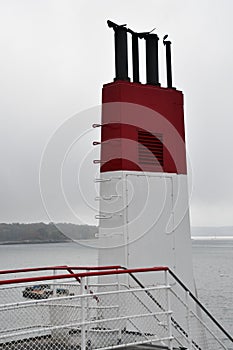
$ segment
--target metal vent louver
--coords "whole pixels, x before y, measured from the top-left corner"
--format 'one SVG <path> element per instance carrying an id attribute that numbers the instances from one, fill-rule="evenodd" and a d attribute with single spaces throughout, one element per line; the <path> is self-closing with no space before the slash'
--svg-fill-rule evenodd
<path id="1" fill-rule="evenodd" d="M 145 131 L 139 130 L 138 133 L 138 147 L 139 163 L 143 164 L 147 164 L 150 165 L 150 164 L 163 166 L 163 141 L 162 134 L 156 133 L 152 133 Z"/>

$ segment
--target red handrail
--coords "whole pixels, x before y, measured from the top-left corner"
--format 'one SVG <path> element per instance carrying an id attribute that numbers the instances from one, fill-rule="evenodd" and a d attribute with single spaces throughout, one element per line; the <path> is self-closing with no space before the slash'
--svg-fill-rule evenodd
<path id="1" fill-rule="evenodd" d="M 0 274 L 9 274 L 14 273 L 31 272 L 42 271 L 55 270 L 65 270 L 69 269 L 78 270 L 100 270 L 117 269 L 122 267 L 120 265 L 104 266 L 73 266 L 63 265 L 61 266 L 51 266 L 41 267 L 29 268 L 25 268 L 6 270 L 0 270 Z"/>
<path id="2" fill-rule="evenodd" d="M 25 278 L 10 279 L 6 280 L 2 280 L 0 281 L 0 285 L 3 285 L 14 284 L 32 282 L 41 281 L 45 281 L 61 279 L 80 278 L 85 277 L 111 275 L 127 274 L 134 273 L 146 272 L 161 271 L 167 271 L 169 267 L 162 266 L 158 266 L 160 267 L 142 268 L 128 269 L 120 270 L 116 269 L 108 270 L 95 271 L 89 272 L 85 272 L 74 274 L 64 274 L 49 276 L 41 276 Z M 69 268 L 68 266 L 65 268 Z"/>

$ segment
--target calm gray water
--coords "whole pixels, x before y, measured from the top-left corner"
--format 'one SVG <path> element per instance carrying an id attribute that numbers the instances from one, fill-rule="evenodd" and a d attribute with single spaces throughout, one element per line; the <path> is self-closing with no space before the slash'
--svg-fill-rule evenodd
<path id="1" fill-rule="evenodd" d="M 212 240 L 210 241 L 198 241 L 193 243 L 193 262 L 195 279 L 199 298 L 207 308 L 227 330 L 233 336 L 233 240 L 226 240 L 218 241 Z"/>
<path id="2" fill-rule="evenodd" d="M 194 272 L 199 298 L 207 308 L 220 322 L 228 331 L 231 334 L 233 334 L 233 240 L 231 241 L 197 241 L 193 243 L 193 258 Z M 31 267 L 51 265 L 97 265 L 97 250 L 93 248 L 89 248 L 73 243 L 58 243 L 54 244 L 40 244 L 10 245 L 0 246 L 0 269 L 11 269 L 23 267 Z"/>

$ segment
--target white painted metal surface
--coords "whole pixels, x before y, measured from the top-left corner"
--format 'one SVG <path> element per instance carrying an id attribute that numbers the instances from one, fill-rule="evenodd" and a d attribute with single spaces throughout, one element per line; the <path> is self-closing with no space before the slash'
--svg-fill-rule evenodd
<path id="1" fill-rule="evenodd" d="M 140 266 L 154 266 L 163 265 L 167 266 L 176 272 L 179 277 L 193 290 L 194 289 L 192 265 L 191 250 L 191 243 L 188 206 L 187 175 L 183 175 L 160 173 L 149 173 L 126 171 L 115 171 L 101 174 L 102 178 L 109 180 L 101 182 L 100 191 L 100 216 L 99 246 L 103 248 L 99 250 L 99 265 L 105 265 L 118 264 L 132 268 Z"/>

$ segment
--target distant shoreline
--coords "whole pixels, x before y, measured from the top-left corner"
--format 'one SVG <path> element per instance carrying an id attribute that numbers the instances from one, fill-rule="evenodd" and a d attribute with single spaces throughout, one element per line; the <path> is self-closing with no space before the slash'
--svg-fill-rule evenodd
<path id="1" fill-rule="evenodd" d="M 195 241 L 196 240 L 209 240 L 207 241 L 212 240 L 216 241 L 225 240 L 233 240 L 233 236 L 192 236 L 191 239 Z"/>
<path id="2" fill-rule="evenodd" d="M 31 244 L 44 244 L 63 243 L 77 242 L 81 241 L 86 242 L 90 241 L 90 239 L 84 239 L 76 240 L 69 239 L 65 240 L 31 240 L 11 241 L 4 241 L 0 242 L 0 246 L 3 245 L 12 245 Z M 233 241 L 233 236 L 192 236 L 191 238 L 192 242 L 203 241 L 203 242 L 206 241 Z M 94 241 L 96 240 L 95 238 Z"/>
<path id="3" fill-rule="evenodd" d="M 40 223 L 28 223 L 30 224 L 16 223 L 8 224 L 4 223 L 0 223 L 0 245 L 28 244 L 37 244 L 56 243 L 60 243 L 71 242 L 75 239 L 86 239 L 94 237 L 97 230 L 97 226 L 83 225 L 78 225 L 67 223 L 52 223 L 46 224 L 42 222 Z"/>
<path id="4" fill-rule="evenodd" d="M 12 245 L 29 244 L 39 244 L 56 243 L 69 243 L 73 241 L 71 240 L 56 240 L 40 241 L 35 241 L 24 240 L 20 241 L 6 241 L 0 242 L 0 245 Z"/>

